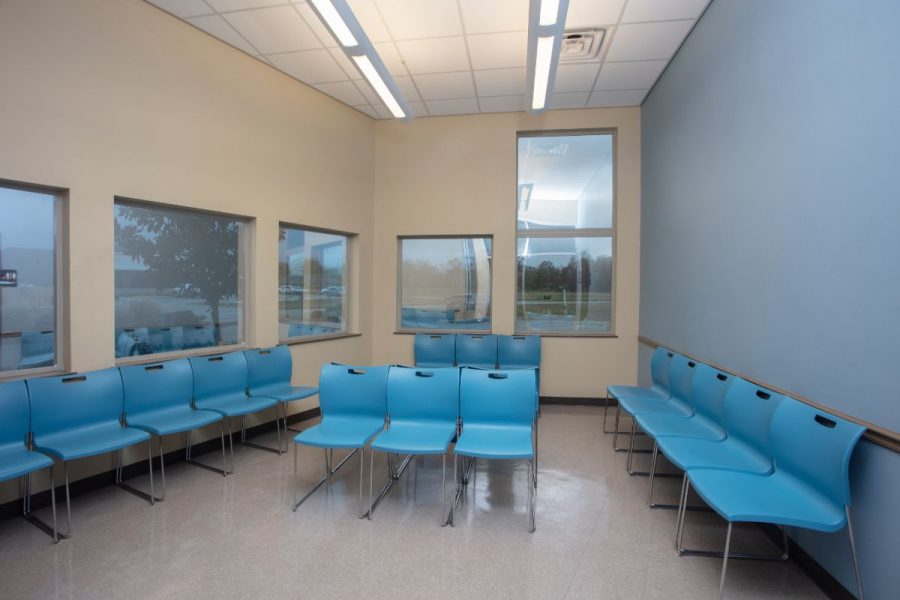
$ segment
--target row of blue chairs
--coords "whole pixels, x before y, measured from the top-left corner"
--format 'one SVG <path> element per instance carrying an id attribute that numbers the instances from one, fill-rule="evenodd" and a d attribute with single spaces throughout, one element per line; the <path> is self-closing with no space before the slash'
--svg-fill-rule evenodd
<path id="1" fill-rule="evenodd" d="M 69 461 L 116 452 L 115 483 L 153 504 L 165 498 L 165 476 L 162 445 L 162 436 L 187 433 L 185 456 L 187 462 L 227 475 L 234 470 L 231 418 L 241 418 L 241 442 L 249 446 L 283 454 L 282 424 L 287 431 L 287 403 L 314 395 L 317 388 L 291 386 L 292 360 L 287 346 L 273 347 L 116 368 L 64 376 L 37 378 L 0 384 L 0 481 L 24 477 L 23 512 L 28 519 L 57 540 L 70 536 L 71 514 L 68 467 Z M 196 461 L 191 454 L 190 431 L 219 422 L 223 461 L 221 469 Z M 147 493 L 125 484 L 123 476 L 123 449 L 147 442 L 151 492 Z M 245 416 L 275 407 L 278 448 L 262 446 L 246 441 Z M 52 526 L 39 519 L 31 511 L 31 475 L 41 469 L 50 469 Z M 67 510 L 67 527 L 64 533 L 57 529 L 55 491 L 54 458 L 62 463 Z M 153 480 L 153 441 L 154 436 L 158 443 L 163 494 L 156 496 Z M 225 443 L 226 429 L 231 449 L 231 466 L 226 459 Z"/>
<path id="2" fill-rule="evenodd" d="M 359 488 L 360 516 L 371 518 L 375 508 L 401 474 L 411 457 L 419 455 L 440 455 L 442 459 L 441 523 L 452 525 L 454 511 L 467 479 L 458 475 L 458 456 L 470 462 L 479 459 L 529 460 L 529 531 L 535 530 L 534 508 L 537 482 L 535 424 L 537 409 L 534 369 L 485 370 L 473 368 L 381 366 L 365 367 L 332 364 L 323 366 L 320 377 L 321 422 L 294 437 L 294 511 L 356 453 L 360 453 L 360 479 Z M 326 475 L 299 500 L 298 446 L 321 447 L 325 452 Z M 374 452 L 388 453 L 388 480 L 377 499 L 373 499 Z M 457 487 L 455 499 L 445 519 L 446 456 L 454 439 L 454 478 Z M 370 450 L 368 511 L 363 503 L 363 473 L 366 448 Z M 351 451 L 333 468 L 333 449 Z"/>
<path id="3" fill-rule="evenodd" d="M 729 557 L 786 561 L 789 557 L 786 527 L 800 527 L 826 532 L 848 531 L 859 596 L 863 598 L 850 510 L 849 466 L 852 453 L 865 428 L 768 389 L 666 349 L 658 347 L 651 359 L 652 387 L 610 386 L 607 395 L 617 400 L 613 446 L 616 451 L 628 451 L 627 467 L 630 474 L 649 476 L 648 505 L 652 508 L 677 508 L 675 546 L 679 554 L 721 557 L 720 597 L 724 591 L 726 571 Z M 691 489 L 728 523 L 724 551 L 687 549 L 683 544 L 686 511 L 706 507 L 689 507 L 687 501 Z M 737 522 L 767 523 L 782 527 L 783 554 L 772 556 L 731 552 L 732 527 Z M 681 495 L 677 506 L 653 502 L 653 486 L 659 452 L 683 472 Z M 636 434 L 639 429 L 653 442 L 649 472 L 639 472 L 632 468 Z M 632 416 L 629 448 L 619 448 L 616 441 L 622 412 Z"/>
<path id="4" fill-rule="evenodd" d="M 415 366 L 432 367 L 467 366 L 488 369 L 507 369 L 528 368 L 539 369 L 541 358 L 541 336 L 516 336 L 485 334 L 435 334 L 421 333 L 415 335 L 414 346 Z"/>

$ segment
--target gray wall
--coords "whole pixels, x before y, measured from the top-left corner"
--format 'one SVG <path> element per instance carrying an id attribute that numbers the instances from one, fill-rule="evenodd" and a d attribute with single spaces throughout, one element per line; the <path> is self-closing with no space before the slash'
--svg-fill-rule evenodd
<path id="1" fill-rule="evenodd" d="M 900 431 L 900 364 L 892 351 L 900 332 L 900 64 L 900 3 L 896 0 L 714 0 L 642 108 L 642 243 L 640 333 L 887 428 Z M 866 596 L 870 598 L 898 598 L 900 581 L 894 549 L 900 536 L 900 455 L 864 441 L 857 449 L 852 466 L 854 510 Z M 845 533 L 825 535 L 795 530 L 793 537 L 849 588 L 855 590 Z M 643 348 L 641 362 L 650 356 Z"/>

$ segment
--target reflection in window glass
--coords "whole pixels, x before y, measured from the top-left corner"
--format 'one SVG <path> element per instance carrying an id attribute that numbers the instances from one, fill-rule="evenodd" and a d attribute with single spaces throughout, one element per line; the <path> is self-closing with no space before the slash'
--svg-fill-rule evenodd
<path id="1" fill-rule="evenodd" d="M 541 136 L 520 137 L 518 141 L 518 176 L 519 180 L 518 229 L 576 229 L 612 227 L 613 209 L 613 166 L 612 134 Z"/>
<path id="2" fill-rule="evenodd" d="M 282 226 L 280 230 L 279 255 L 279 286 L 278 291 L 280 340 L 306 336 L 319 336 L 346 332 L 348 328 L 347 322 L 348 300 L 347 289 L 348 275 L 348 236 L 328 233 L 288 226 Z"/>
<path id="3" fill-rule="evenodd" d="M 244 221 L 228 216 L 115 200 L 115 345 L 117 357 L 121 357 L 235 344 L 243 342 L 243 305 L 242 282 Z"/>
<path id="4" fill-rule="evenodd" d="M 516 330 L 536 332 L 574 332 L 586 333 L 609 332 L 611 324 L 612 258 L 612 240 L 608 237 L 584 238 L 526 238 L 518 238 L 517 303 Z"/>
<path id="5" fill-rule="evenodd" d="M 56 287 L 56 197 L 50 193 L 0 186 L 0 281 L 0 371 L 6 372 L 18 370 L 53 366 L 57 364 L 56 349 L 57 334 Z"/>
<path id="6" fill-rule="evenodd" d="M 462 238 L 404 238 L 400 240 L 400 330 L 491 330 L 491 279 L 492 239 L 488 237 L 466 237 Z"/>

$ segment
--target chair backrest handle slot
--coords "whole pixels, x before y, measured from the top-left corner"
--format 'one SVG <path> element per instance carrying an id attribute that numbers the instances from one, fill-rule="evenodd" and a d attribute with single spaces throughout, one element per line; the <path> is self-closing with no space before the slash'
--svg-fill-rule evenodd
<path id="1" fill-rule="evenodd" d="M 758 397 L 761 399 L 765 400 L 769 400 L 771 398 L 771 394 L 761 390 L 757 390 L 756 395 Z"/>
<path id="2" fill-rule="evenodd" d="M 822 415 L 816 415 L 814 418 L 817 423 L 828 428 L 833 429 L 835 428 L 837 423 L 833 420 Z"/>
<path id="3" fill-rule="evenodd" d="M 350 368 L 352 369 L 348 369 L 348 373 L 354 375 L 363 375 L 367 372 L 366 371 L 361 369 L 356 369 Z"/>
<path id="4" fill-rule="evenodd" d="M 727 375 L 720 373 L 719 372 L 716 376 L 718 380 L 723 381 L 727 381 L 728 377 Z"/>
<path id="5" fill-rule="evenodd" d="M 429 335 L 430 339 L 442 339 L 443 336 L 439 335 Z"/>
<path id="6" fill-rule="evenodd" d="M 145 371 L 152 371 L 161 370 L 165 369 L 163 364 L 155 364 L 157 365 L 153 365 L 145 366 Z"/>
<path id="7" fill-rule="evenodd" d="M 78 376 L 68 377 L 62 379 L 62 383 L 66 384 L 86 381 L 87 377 L 83 375 Z"/>
<path id="8" fill-rule="evenodd" d="M 696 362 L 692 361 L 689 361 L 688 363 L 688 367 L 692 368 L 696 367 Z"/>
<path id="9" fill-rule="evenodd" d="M 416 376 L 419 377 L 432 377 L 434 376 L 434 372 L 432 371 L 416 371 Z"/>
<path id="10" fill-rule="evenodd" d="M 261 355 L 270 355 L 272 351 L 268 350 L 260 350 L 259 353 Z"/>
<path id="11" fill-rule="evenodd" d="M 220 362 L 224 360 L 224 357 L 220 356 L 216 356 L 208 359 L 209 362 Z"/>
<path id="12" fill-rule="evenodd" d="M 504 379 L 508 378 L 508 374 L 506 373 L 494 372 L 488 374 L 488 377 L 492 379 Z"/>
<path id="13" fill-rule="evenodd" d="M 667 356 L 668 358 L 672 358 L 674 357 L 674 353 L 670 352 L 667 352 Z"/>

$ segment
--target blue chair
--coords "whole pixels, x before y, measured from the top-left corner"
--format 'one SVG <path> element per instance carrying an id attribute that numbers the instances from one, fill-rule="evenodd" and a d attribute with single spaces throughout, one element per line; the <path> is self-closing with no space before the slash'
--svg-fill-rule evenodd
<path id="1" fill-rule="evenodd" d="M 210 356 L 190 357 L 190 362 L 193 374 L 194 408 L 213 411 L 221 414 L 226 422 L 233 469 L 233 447 L 231 421 L 232 417 L 241 417 L 241 443 L 246 446 L 279 454 L 283 453 L 281 438 L 281 428 L 278 422 L 278 408 L 281 404 L 275 398 L 250 396 L 247 395 L 248 377 L 247 361 L 242 351 Z M 269 409 L 275 407 L 278 447 L 274 448 L 250 442 L 246 438 L 246 415 Z"/>
<path id="2" fill-rule="evenodd" d="M 618 402 L 619 398 L 632 396 L 656 398 L 662 400 L 668 399 L 670 395 L 668 388 L 669 382 L 669 368 L 671 360 L 675 356 L 674 352 L 660 346 L 655 349 L 651 357 L 650 370 L 652 384 L 651 387 L 629 386 L 616 385 L 607 387 L 607 394 L 604 403 L 603 433 L 617 433 L 607 429 L 606 425 L 610 397 Z"/>
<path id="3" fill-rule="evenodd" d="M 54 461 L 48 456 L 35 451 L 29 447 L 30 437 L 30 410 L 28 392 L 25 381 L 21 380 L 0 384 L 0 482 L 18 478 L 23 479 L 23 514 L 25 518 L 50 535 L 56 543 L 59 539 L 56 526 L 56 513 L 55 490 L 53 483 L 53 471 Z M 31 478 L 33 473 L 44 469 L 50 469 L 50 481 L 52 524 L 49 526 L 32 514 L 31 506 Z"/>
<path id="4" fill-rule="evenodd" d="M 492 370 L 497 368 L 498 352 L 497 336 L 492 334 L 456 334 L 456 364 L 461 367 L 473 367 Z"/>
<path id="5" fill-rule="evenodd" d="M 358 451 L 360 455 L 360 484 L 359 489 L 360 517 L 366 516 L 363 507 L 362 486 L 365 446 L 384 428 L 386 411 L 386 391 L 389 367 L 358 367 L 343 365 L 330 364 L 323 365 L 320 377 L 319 397 L 322 416 L 321 422 L 299 433 L 294 439 L 294 490 L 293 511 L 329 479 Z M 321 448 L 325 451 L 326 475 L 314 487 L 297 501 L 297 492 L 299 485 L 297 468 L 298 460 L 298 449 L 300 445 Z M 335 448 L 352 450 L 337 466 L 332 467 L 332 453 Z"/>
<path id="6" fill-rule="evenodd" d="M 120 368 L 124 392 L 124 416 L 127 425 L 146 431 L 158 439 L 162 493 L 158 500 L 164 500 L 166 491 L 162 436 L 186 433 L 185 458 L 187 462 L 225 475 L 229 472 L 225 452 L 225 435 L 223 418 L 220 413 L 208 410 L 195 409 L 192 405 L 193 393 L 193 375 L 189 360 L 185 358 L 171 361 L 124 367 Z M 223 465 L 220 469 L 192 460 L 191 453 L 191 431 L 215 423 L 219 423 Z"/>
<path id="7" fill-rule="evenodd" d="M 414 362 L 416 366 L 431 368 L 451 367 L 455 365 L 455 356 L 456 336 L 452 334 L 427 334 L 419 333 L 414 336 Z"/>
<path id="8" fill-rule="evenodd" d="M 775 411 L 771 425 L 771 442 L 775 468 L 766 476 L 728 470 L 692 469 L 688 471 L 688 490 L 692 484 L 695 490 L 728 524 L 720 582 L 720 598 L 723 592 L 728 558 L 740 556 L 729 552 L 733 522 L 771 523 L 783 527 L 792 526 L 826 532 L 837 532 L 847 527 L 859 598 L 863 598 L 850 511 L 849 464 L 854 447 L 864 432 L 864 427 L 822 412 L 813 407 L 792 399 L 784 399 Z"/>
<path id="9" fill-rule="evenodd" d="M 316 395 L 318 391 L 316 387 L 296 386 L 291 385 L 293 369 L 292 355 L 288 345 L 280 345 L 275 347 L 244 351 L 248 367 L 248 389 L 251 397 L 268 397 L 276 399 L 281 405 L 285 438 L 288 430 L 287 415 L 287 403 Z M 299 429 L 289 429 L 299 433 Z"/>
<path id="10" fill-rule="evenodd" d="M 501 334 L 498 338 L 498 369 L 502 370 L 519 369 L 533 369 L 535 373 L 535 403 L 536 417 L 540 415 L 540 373 L 541 351 L 541 337 L 537 335 L 517 335 L 509 336 Z M 535 463 L 535 474 L 537 474 L 538 466 L 538 423 L 537 417 L 534 425 Z"/>
<path id="11" fill-rule="evenodd" d="M 442 455 L 441 521 L 444 525 L 445 505 L 446 454 L 457 431 L 459 411 L 459 369 L 451 367 L 431 369 L 417 368 L 391 367 L 388 375 L 387 392 L 387 429 L 377 435 L 370 446 L 370 466 L 369 509 L 368 514 L 370 518 L 379 501 L 385 496 L 400 475 L 392 470 L 392 461 L 388 461 L 389 477 L 377 500 L 373 501 L 374 451 L 400 455 Z"/>
<path id="12" fill-rule="evenodd" d="M 124 408 L 122 380 L 118 369 L 111 368 L 82 374 L 31 379 L 27 382 L 31 403 L 31 418 L 34 448 L 63 462 L 67 511 L 67 537 L 71 531 L 71 512 L 68 467 L 69 461 L 116 452 L 116 464 L 115 483 L 120 487 L 148 501 L 152 505 L 155 501 L 153 478 L 151 436 L 145 431 L 124 425 L 122 419 Z M 123 449 L 142 442 L 147 442 L 150 479 L 150 493 L 141 492 L 123 481 Z"/>
<path id="13" fill-rule="evenodd" d="M 529 502 L 528 519 L 530 532 L 535 531 L 535 471 L 533 437 L 535 372 L 530 370 L 492 371 L 466 368 L 461 370 L 460 393 L 460 432 L 454 450 L 454 479 L 456 479 L 458 457 L 518 460 L 528 459 L 529 463 Z M 447 521 L 452 525 L 454 509 L 460 498 L 462 486 L 457 481 L 457 497 Z"/>

